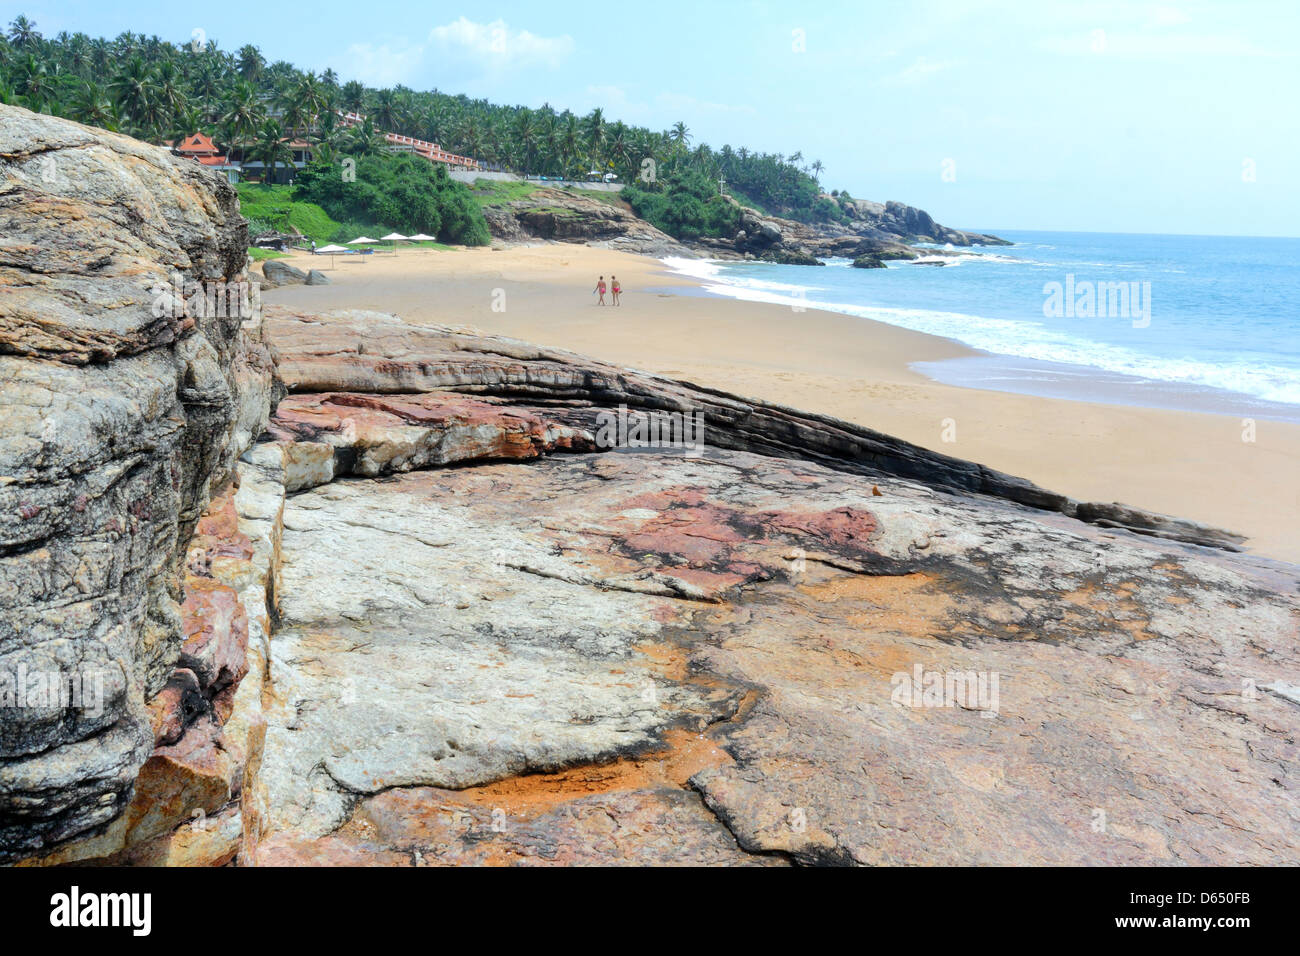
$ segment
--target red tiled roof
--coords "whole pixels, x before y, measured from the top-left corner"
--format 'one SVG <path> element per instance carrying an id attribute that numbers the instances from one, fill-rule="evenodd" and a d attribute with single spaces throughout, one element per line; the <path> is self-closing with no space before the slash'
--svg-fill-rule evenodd
<path id="1" fill-rule="evenodd" d="M 201 132 L 197 132 L 181 141 L 180 145 L 173 148 L 179 153 L 190 155 L 218 155 L 219 150 L 210 138 Z"/>

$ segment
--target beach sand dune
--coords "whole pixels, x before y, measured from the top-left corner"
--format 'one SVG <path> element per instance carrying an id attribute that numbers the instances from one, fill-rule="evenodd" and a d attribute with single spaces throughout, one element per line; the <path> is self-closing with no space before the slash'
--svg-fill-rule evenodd
<path id="1" fill-rule="evenodd" d="M 306 310 L 371 309 L 397 314 L 409 322 L 462 326 L 580 352 L 602 360 L 842 418 L 957 457 L 973 460 L 1082 500 L 1117 501 L 1242 532 L 1258 554 L 1300 563 L 1300 425 L 1260 420 L 1255 424 L 1255 442 L 1244 441 L 1240 417 L 1050 399 L 942 385 L 911 369 L 909 364 L 974 354 L 959 343 L 850 316 L 707 296 L 692 279 L 671 274 L 655 259 L 582 246 L 548 244 L 504 249 L 399 250 L 397 254 L 339 259 L 328 286 L 291 286 L 266 291 L 264 300 Z M 617 275 L 624 290 L 623 306 L 600 308 L 591 292 L 599 275 Z M 320 267 L 329 261 L 301 254 L 287 260 L 300 267 Z"/>

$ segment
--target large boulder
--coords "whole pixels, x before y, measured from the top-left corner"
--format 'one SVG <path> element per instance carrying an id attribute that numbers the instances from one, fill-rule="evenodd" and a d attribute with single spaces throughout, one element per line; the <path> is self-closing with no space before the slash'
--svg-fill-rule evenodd
<path id="1" fill-rule="evenodd" d="M 155 741 L 147 703 L 169 685 L 184 642 L 181 563 L 194 528 L 211 497 L 232 481 L 236 457 L 265 426 L 274 387 L 272 357 L 262 339 L 260 303 L 245 271 L 247 234 L 233 188 L 203 166 L 173 158 L 165 149 L 12 106 L 0 106 L 0 288 L 0 405 L 6 411 L 0 433 L 0 694 L 7 704 L 0 722 L 0 859 L 36 852 L 103 826 L 122 812 Z"/>
<path id="2" fill-rule="evenodd" d="M 262 262 L 262 272 L 273 285 L 302 284 L 308 280 L 308 274 L 302 270 L 280 260 L 269 259 Z"/>

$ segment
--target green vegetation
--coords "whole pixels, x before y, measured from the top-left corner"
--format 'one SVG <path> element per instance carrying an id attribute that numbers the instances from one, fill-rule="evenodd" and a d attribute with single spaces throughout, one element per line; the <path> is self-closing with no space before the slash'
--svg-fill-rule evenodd
<path id="1" fill-rule="evenodd" d="M 237 186 L 242 214 L 250 220 L 250 237 L 268 231 L 289 232 L 295 230 L 320 243 L 330 242 L 340 229 L 340 224 L 330 217 L 320 206 L 313 203 L 293 200 L 293 187 L 244 183 Z"/>
<path id="2" fill-rule="evenodd" d="M 536 184 L 528 182 L 504 181 L 478 179 L 472 184 L 471 191 L 472 197 L 480 208 L 505 205 L 513 201 L 526 198 L 538 188 Z"/>
<path id="3" fill-rule="evenodd" d="M 286 258 L 287 254 L 272 250 L 253 247 L 249 247 L 248 252 L 249 256 L 255 261 L 260 261 L 269 259 Z"/>
<path id="4" fill-rule="evenodd" d="M 685 207 L 697 192 L 692 173 L 711 183 L 715 195 L 722 176 L 736 198 L 768 213 L 811 222 L 839 219 L 839 204 L 819 193 L 820 161 L 805 164 L 800 151 L 786 156 L 692 143 L 692 135 L 683 122 L 661 132 L 608 119 L 599 107 L 584 117 L 546 104 L 535 110 L 438 92 L 369 88 L 354 80 L 341 83 L 335 71 L 305 72 L 284 61 L 268 63 L 253 44 L 228 52 L 211 41 L 195 50 L 186 36 L 179 44 L 127 32 L 112 40 L 65 32 L 47 40 L 26 17 L 18 16 L 0 39 L 0 100 L 158 142 L 204 131 L 220 144 L 245 143 L 251 158 L 277 167 L 289 161 L 284 137 L 306 137 L 320 163 L 382 155 L 385 144 L 377 129 L 435 141 L 450 151 L 523 173 L 584 179 L 591 169 L 614 173 L 640 193 L 668 192 L 689 181 L 682 195 L 669 198 L 663 211 Z M 364 114 L 367 122 L 349 129 L 339 125 L 338 109 Z M 708 216 L 697 224 L 693 213 L 683 218 L 684 228 L 713 229 Z M 658 183 L 639 180 L 651 159 Z"/>
<path id="5" fill-rule="evenodd" d="M 350 226 L 354 223 L 381 223 L 386 230 L 435 235 L 441 242 L 468 245 L 487 245 L 490 241 L 490 234 L 485 220 L 468 187 L 451 179 L 445 167 L 410 154 L 362 156 L 356 163 L 353 176 L 343 176 L 338 166 L 324 162 L 315 162 L 298 172 L 293 193 L 295 201 L 316 204 L 330 215 Z"/>
<path id="6" fill-rule="evenodd" d="M 698 171 L 688 170 L 669 177 L 651 189 L 636 184 L 625 187 L 621 194 L 639 216 L 675 238 L 689 240 L 704 237 L 730 237 L 737 230 L 741 213 L 737 206 L 719 194 L 716 184 Z"/>
<path id="7" fill-rule="evenodd" d="M 628 205 L 619 192 L 576 188 L 566 188 L 564 192 L 619 207 L 624 207 Z"/>

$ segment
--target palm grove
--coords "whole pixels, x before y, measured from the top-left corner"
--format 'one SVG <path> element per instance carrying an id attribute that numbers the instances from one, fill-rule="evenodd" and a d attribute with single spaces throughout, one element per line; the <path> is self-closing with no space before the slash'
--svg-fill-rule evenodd
<path id="1" fill-rule="evenodd" d="M 501 105 L 444 92 L 367 88 L 355 80 L 343 82 L 332 69 L 316 75 L 283 61 L 267 62 L 255 45 L 221 51 L 215 41 L 178 44 L 126 32 L 113 40 L 63 32 L 45 39 L 25 16 L 18 16 L 0 38 L 0 100 L 155 142 L 176 140 L 202 130 L 222 144 L 238 144 L 267 170 L 292 162 L 288 139 L 301 137 L 311 143 L 316 175 L 306 181 L 323 183 L 322 171 L 351 156 L 359 169 L 358 180 L 378 190 L 401 178 L 408 192 L 427 176 L 431 189 L 461 207 L 458 195 L 439 167 L 417 171 L 409 157 L 391 157 L 378 130 L 419 137 L 488 165 L 527 174 L 580 179 L 593 170 L 613 173 L 630 186 L 624 191 L 637 212 L 681 238 L 725 234 L 734 227 L 735 206 L 720 199 L 722 181 L 728 193 L 764 212 L 810 222 L 840 220 L 840 204 L 821 194 L 818 160 L 804 166 L 800 152 L 787 156 L 693 143 L 690 131 L 682 122 L 660 132 L 610 119 L 595 108 L 584 117 L 546 105 L 537 109 Z M 337 110 L 366 115 L 363 125 L 343 126 Z M 359 207 L 331 214 L 357 220 L 366 210 Z M 402 176 L 386 165 L 407 159 Z M 458 208 L 453 221 L 471 214 Z"/>

